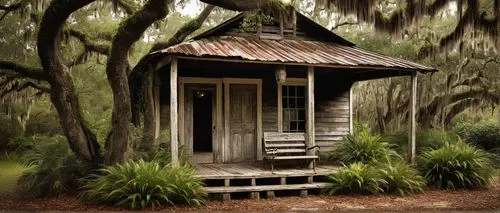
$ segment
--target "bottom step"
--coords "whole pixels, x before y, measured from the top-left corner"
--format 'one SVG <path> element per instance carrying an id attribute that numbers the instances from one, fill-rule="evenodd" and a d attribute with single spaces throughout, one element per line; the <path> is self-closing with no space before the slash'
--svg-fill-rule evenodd
<path id="1" fill-rule="evenodd" d="M 312 183 L 310 184 L 301 184 L 279 185 L 272 185 L 250 186 L 231 186 L 227 187 L 223 186 L 219 187 L 205 187 L 208 193 L 213 194 L 218 193 L 222 193 L 245 192 L 251 192 L 270 191 L 291 190 L 295 190 L 316 189 L 327 188 L 329 184 L 330 183 Z"/>

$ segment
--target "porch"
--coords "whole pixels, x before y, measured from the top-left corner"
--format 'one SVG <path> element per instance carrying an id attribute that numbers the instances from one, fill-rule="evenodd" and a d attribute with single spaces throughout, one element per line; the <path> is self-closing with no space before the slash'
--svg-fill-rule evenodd
<path id="1" fill-rule="evenodd" d="M 209 195 L 227 200 L 231 199 L 235 194 L 247 198 L 257 199 L 263 197 L 272 199 L 277 194 L 285 193 L 305 196 L 311 193 L 316 193 L 328 186 L 327 180 L 327 176 L 333 172 L 337 171 L 339 166 L 328 164 L 321 164 L 316 167 L 316 172 L 300 164 L 300 166 L 292 165 L 284 165 L 277 168 L 272 173 L 269 168 L 265 168 L 262 162 L 253 162 L 249 163 L 221 164 L 194 164 L 197 171 L 197 176 L 205 182 L 207 191 Z"/>

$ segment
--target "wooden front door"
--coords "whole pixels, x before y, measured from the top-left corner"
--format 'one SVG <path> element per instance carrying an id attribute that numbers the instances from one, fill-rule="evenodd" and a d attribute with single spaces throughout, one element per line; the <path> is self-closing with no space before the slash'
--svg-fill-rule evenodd
<path id="1" fill-rule="evenodd" d="M 256 129 L 257 125 L 257 99 L 256 97 L 257 89 L 256 85 L 236 84 L 231 84 L 230 89 L 229 102 L 230 100 L 229 115 L 230 131 L 228 155 L 229 162 L 237 162 L 252 161 L 256 160 L 256 155 L 257 133 Z"/>

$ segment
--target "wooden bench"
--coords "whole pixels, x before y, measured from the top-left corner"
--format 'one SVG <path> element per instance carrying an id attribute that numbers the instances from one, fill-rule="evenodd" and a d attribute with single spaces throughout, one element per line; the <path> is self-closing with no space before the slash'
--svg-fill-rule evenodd
<path id="1" fill-rule="evenodd" d="M 264 132 L 264 138 L 263 136 L 264 144 L 264 162 L 270 161 L 272 173 L 274 173 L 274 161 L 279 160 L 306 160 L 308 163 L 312 160 L 314 173 L 316 172 L 315 167 L 316 162 L 315 161 L 319 159 L 319 146 L 307 147 L 305 139 L 305 133 L 286 133 L 268 132 Z M 315 155 L 307 155 L 307 151 L 315 148 Z"/>

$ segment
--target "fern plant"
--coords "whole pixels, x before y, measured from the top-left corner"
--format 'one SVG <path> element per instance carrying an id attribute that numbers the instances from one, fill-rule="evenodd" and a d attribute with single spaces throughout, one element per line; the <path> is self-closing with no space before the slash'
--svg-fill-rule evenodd
<path id="1" fill-rule="evenodd" d="M 427 184 L 435 186 L 439 188 L 478 188 L 487 187 L 494 176 L 495 171 L 491 159 L 491 154 L 468 144 L 461 142 L 452 144 L 447 143 L 440 149 L 424 151 L 418 161 L 420 170 L 424 175 Z"/>
<path id="2" fill-rule="evenodd" d="M 393 161 L 387 160 L 387 161 L 379 163 L 375 166 L 375 168 L 380 177 L 386 181 L 386 184 L 382 187 L 384 192 L 388 193 L 397 194 L 402 196 L 412 194 L 418 192 L 422 192 L 425 185 L 425 181 L 423 177 L 419 174 L 418 170 L 407 164 L 401 160 Z"/>
<path id="3" fill-rule="evenodd" d="M 44 136 L 37 136 L 33 139 L 37 141 L 32 150 L 26 152 L 20 159 L 20 163 L 30 168 L 21 175 L 17 183 L 19 191 L 25 195 L 23 196 L 33 197 L 56 196 L 64 193 L 73 192 L 77 189 L 79 185 L 78 180 L 87 174 L 88 168 L 77 159 L 69 148 L 68 144 L 63 136 L 56 136 L 52 137 Z"/>
<path id="4" fill-rule="evenodd" d="M 198 206 L 202 205 L 207 194 L 204 189 L 201 180 L 194 176 L 194 170 L 187 165 L 176 167 L 168 165 L 162 165 L 157 162 L 147 162 L 142 159 L 137 161 L 128 161 L 124 163 L 100 169 L 98 174 L 91 175 L 85 179 L 81 194 L 81 198 L 86 201 L 108 203 L 133 209 L 150 207 L 154 208 L 166 205 L 183 204 L 191 206 Z"/>
<path id="5" fill-rule="evenodd" d="M 327 195 L 342 194 L 374 194 L 384 192 L 383 187 L 385 185 L 387 185 L 387 181 L 381 178 L 377 172 L 374 168 L 366 164 L 360 162 L 356 162 L 340 169 L 336 172 L 329 175 L 329 179 L 330 185 L 325 191 Z"/>
<path id="6" fill-rule="evenodd" d="M 345 136 L 336 149 L 329 154 L 329 159 L 333 160 L 337 160 L 345 164 L 348 164 L 356 162 L 369 163 L 382 160 L 386 158 L 387 156 L 391 158 L 401 158 L 393 149 L 392 151 L 390 144 L 383 141 L 381 136 L 377 134 L 373 134 L 368 130 L 360 127 L 356 133 Z"/>

